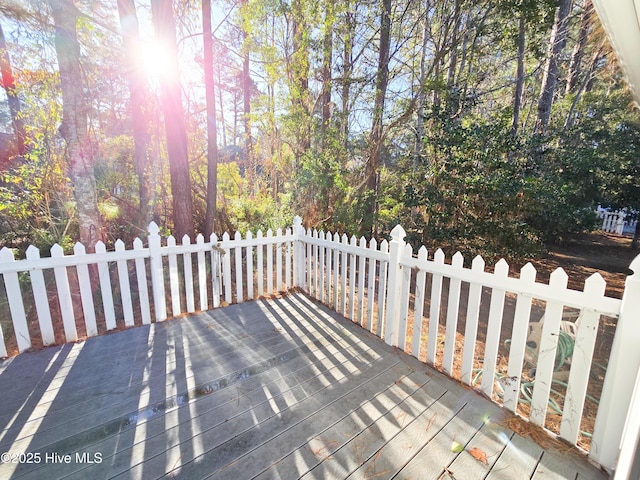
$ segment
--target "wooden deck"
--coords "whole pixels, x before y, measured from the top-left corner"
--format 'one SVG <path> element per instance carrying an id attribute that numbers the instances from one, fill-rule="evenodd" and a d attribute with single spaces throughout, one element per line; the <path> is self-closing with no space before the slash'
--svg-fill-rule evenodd
<path id="1" fill-rule="evenodd" d="M 298 293 L 276 300 L 249 302 L 193 316 L 96 337 L 80 343 L 24 354 L 0 364 L 0 452 L 11 453 L 0 466 L 0 479 L 174 478 L 197 479 L 342 479 L 347 478 L 388 479 L 603 479 L 608 477 L 576 455 L 545 450 L 503 426 L 504 413 L 492 403 L 384 343 L 357 326 Z M 451 449 L 454 440 L 466 449 L 456 454 Z M 486 465 L 469 453 L 486 454 Z"/>

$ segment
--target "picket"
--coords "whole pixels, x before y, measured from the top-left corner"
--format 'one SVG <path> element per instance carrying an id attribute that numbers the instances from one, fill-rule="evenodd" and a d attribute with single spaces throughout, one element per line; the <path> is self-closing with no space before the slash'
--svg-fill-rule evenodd
<path id="1" fill-rule="evenodd" d="M 436 364 L 436 355 L 439 332 L 440 303 L 442 294 L 442 286 L 443 276 L 439 274 L 432 274 L 432 283 L 430 305 L 429 327 L 428 332 L 427 359 L 427 363 Z M 444 265 L 445 256 L 443 250 L 439 249 L 434 253 L 434 265 Z"/>
<path id="2" fill-rule="evenodd" d="M 258 230 L 256 237 L 257 239 L 257 253 L 256 255 L 257 273 L 256 277 L 258 296 L 264 296 L 264 258 L 263 260 L 264 244 L 262 243 L 263 235 L 262 230 Z"/>
<path id="3" fill-rule="evenodd" d="M 267 294 L 272 295 L 274 291 L 273 286 L 273 242 L 272 244 L 273 237 L 273 233 L 271 229 L 268 229 L 266 237 L 267 241 Z"/>
<path id="4" fill-rule="evenodd" d="M 144 249 L 142 241 L 138 238 L 136 238 L 133 243 L 133 247 L 135 251 L 142 254 L 135 258 L 136 279 L 137 279 L 139 301 L 140 305 L 140 311 L 143 324 L 151 324 L 151 319 L 146 270 L 144 258 Z"/>
<path id="5" fill-rule="evenodd" d="M 358 278 L 358 298 L 357 303 L 358 305 L 356 321 L 359 325 L 364 325 L 364 310 L 365 288 L 366 258 L 364 254 L 366 251 L 366 238 L 360 237 L 359 246 L 361 253 L 358 257 L 358 264 L 357 268 Z"/>
<path id="6" fill-rule="evenodd" d="M 353 253 L 349 253 L 349 277 L 348 281 L 349 285 L 349 300 L 348 305 L 349 305 L 347 318 L 354 320 L 355 316 L 355 304 L 356 278 L 356 255 Z M 355 236 L 352 236 L 350 240 L 350 245 L 355 248 L 357 245 L 357 240 Z"/>
<path id="7" fill-rule="evenodd" d="M 150 267 L 155 317 L 156 321 L 161 321 L 167 318 L 166 301 L 164 282 L 164 272 L 161 253 L 161 238 L 159 235 L 159 227 L 152 221 L 149 227 L 149 249 Z"/>
<path id="8" fill-rule="evenodd" d="M 42 341 L 44 346 L 55 344 L 55 337 L 52 322 L 50 307 L 48 300 L 47 290 L 42 269 L 31 269 L 29 271 L 34 301 L 36 308 Z M 26 260 L 36 260 L 40 259 L 40 252 L 35 246 L 31 245 L 26 249 Z M 3 338 L 0 347 L 0 354 L 5 347 Z M 0 356 L 6 356 L 6 350 L 5 354 Z"/>
<path id="9" fill-rule="evenodd" d="M 242 237 L 240 232 L 236 231 L 234 236 L 234 240 L 236 244 L 234 248 L 235 258 L 234 270 L 235 274 L 235 281 L 236 303 L 241 303 L 244 301 L 243 292 L 243 279 L 242 256 L 242 248 L 241 243 Z"/>
<path id="10" fill-rule="evenodd" d="M 66 266 L 59 266 L 54 268 L 54 272 L 60 308 L 65 334 L 65 338 L 67 342 L 73 342 L 77 340 L 77 332 L 70 287 L 69 282 L 67 268 Z M 64 256 L 63 248 L 59 244 L 54 244 L 50 251 L 52 258 L 60 258 Z M 22 321 L 18 315 L 18 325 Z M 109 284 L 108 290 L 111 292 L 111 285 Z M 95 249 L 98 251 L 98 244 Z M 10 274 L 5 274 L 5 278 Z M 104 243 L 101 247 L 104 248 Z"/>
<path id="11" fill-rule="evenodd" d="M 532 296 L 525 293 L 518 296 L 515 308 L 514 320 L 509 355 L 509 362 L 507 371 L 508 385 L 505 385 L 505 390 L 504 407 L 511 411 L 515 412 L 517 408 L 518 399 L 520 391 L 521 375 L 527 338 L 532 301 Z M 520 278 L 524 287 L 530 286 L 534 284 L 536 275 L 536 271 L 531 263 L 527 263 L 520 271 Z"/>
<path id="12" fill-rule="evenodd" d="M 547 408 L 555 362 L 560 328 L 564 306 L 558 302 L 547 302 L 545 312 L 536 370 L 536 377 L 531 404 L 531 410 L 530 419 L 534 424 L 542 426 L 546 418 Z M 557 291 L 566 290 L 568 277 L 562 268 L 558 268 L 551 274 L 549 283 L 550 287 Z"/>
<path id="13" fill-rule="evenodd" d="M 340 271 L 341 278 L 340 289 L 340 304 L 339 313 L 347 317 L 346 303 L 347 287 L 347 277 L 348 255 L 348 250 L 343 247 L 349 244 L 347 234 L 343 234 L 341 239 L 342 247 L 342 253 L 340 261 L 341 270 Z"/>
<path id="14" fill-rule="evenodd" d="M 192 256 L 191 250 L 189 250 L 182 255 L 183 261 L 183 274 L 185 291 L 186 309 L 189 314 L 195 312 L 195 303 L 193 279 Z M 182 245 L 187 246 L 191 245 L 191 240 L 189 236 L 185 234 L 182 239 Z"/>
<path id="15" fill-rule="evenodd" d="M 232 304 L 232 296 L 231 273 L 231 262 L 230 247 L 225 250 L 226 253 L 223 257 L 223 281 L 225 300 L 227 304 Z M 223 244 L 228 245 L 230 242 L 230 236 L 226 231 L 223 235 Z"/>
<path id="16" fill-rule="evenodd" d="M 76 268 L 78 277 L 78 283 L 80 291 L 81 301 L 82 305 L 87 336 L 96 336 L 98 333 L 93 299 L 93 295 L 88 265 L 83 263 L 79 263 Z M 80 243 L 76 243 L 74 246 L 74 256 L 79 257 L 86 255 L 86 250 L 84 245 Z"/>
<path id="17" fill-rule="evenodd" d="M 134 320 L 131 293 L 127 263 L 127 261 L 123 259 L 119 259 L 116 263 L 117 267 L 119 282 L 122 305 L 125 323 L 125 326 L 134 326 Z M 115 244 L 115 252 L 125 252 L 125 243 L 118 239 Z"/>
<path id="18" fill-rule="evenodd" d="M 377 261 L 373 258 L 368 258 L 368 274 L 367 297 L 367 307 L 366 322 L 364 326 L 368 331 L 372 331 L 374 308 L 376 303 L 375 290 L 376 267 Z M 377 243 L 375 239 L 371 239 L 369 246 L 369 250 L 377 251 Z"/>
<path id="19" fill-rule="evenodd" d="M 217 234 L 212 234 L 210 238 L 211 247 L 212 249 L 210 257 L 211 263 L 211 274 L 212 296 L 212 300 L 213 308 L 218 308 L 220 305 L 220 297 L 222 292 L 221 287 L 221 251 L 223 251 L 219 246 Z"/>
<path id="20" fill-rule="evenodd" d="M 313 243 L 307 243 L 306 246 L 306 288 L 311 292 L 314 287 L 314 280 L 312 276 L 313 268 L 313 254 L 312 256 L 313 248 Z M 306 233 L 306 237 L 312 237 L 310 228 Z"/>
<path id="21" fill-rule="evenodd" d="M 27 320 L 17 272 L 7 272 L 4 276 L 5 287 L 10 310 L 13 321 L 15 335 L 20 353 L 32 347 L 28 330 Z M 13 252 L 10 249 L 5 247 L 0 252 L 0 261 L 5 262 L 14 262 L 15 260 Z"/>
<path id="22" fill-rule="evenodd" d="M 310 276 L 311 282 L 309 286 L 312 296 L 319 298 L 319 246 L 315 244 L 311 244 L 311 267 Z M 312 235 L 314 239 L 318 239 L 319 235 L 318 231 L 314 228 Z"/>
<path id="23" fill-rule="evenodd" d="M 492 292 L 489 310 L 489 316 L 487 330 L 487 338 L 485 346 L 484 363 L 482 373 L 482 380 L 481 389 L 488 397 L 492 396 L 498 353 L 506 290 L 494 288 Z M 507 278 L 509 266 L 503 258 L 495 265 L 494 274 L 497 278 Z"/>
<path id="24" fill-rule="evenodd" d="M 339 276 L 340 254 L 340 248 L 335 247 L 333 251 L 333 279 L 332 283 L 333 291 L 333 307 L 335 311 L 339 311 L 339 287 L 338 280 Z M 334 244 L 340 244 L 340 238 L 337 232 L 334 235 Z"/>
<path id="25" fill-rule="evenodd" d="M 116 328 L 116 320 L 114 303 L 113 298 L 112 285 L 110 275 L 108 262 L 105 261 L 97 263 L 101 297 L 102 298 L 103 310 L 107 330 L 112 330 Z M 95 253 L 102 254 L 106 253 L 106 247 L 103 242 L 98 242 L 95 247 Z"/>
<path id="26" fill-rule="evenodd" d="M 482 284 L 475 282 L 471 282 L 469 288 L 469 294 L 466 317 L 465 336 L 461 374 L 461 381 L 468 385 L 472 384 L 476 344 L 479 320 L 482 290 Z M 484 259 L 480 256 L 476 256 L 472 262 L 472 273 L 479 274 L 484 272 L 485 266 Z"/>
<path id="27" fill-rule="evenodd" d="M 408 325 L 410 293 L 411 275 L 412 271 L 411 268 L 404 266 L 401 270 L 401 274 L 400 301 L 398 306 L 399 310 L 398 321 L 398 347 L 406 351 L 406 342 Z M 406 243 L 401 256 L 406 257 L 412 257 L 412 247 Z"/>
<path id="28" fill-rule="evenodd" d="M 205 262 L 204 239 L 203 235 L 199 234 L 196 238 L 196 244 L 200 247 L 197 253 L 198 279 L 200 307 L 201 311 L 207 310 L 208 306 L 207 277 Z"/>
<path id="29" fill-rule="evenodd" d="M 416 276 L 415 296 L 414 307 L 413 330 L 412 348 L 410 353 L 417 358 L 420 358 L 421 348 L 421 339 L 423 319 L 423 313 L 425 296 L 426 276 L 426 271 L 423 269 L 418 269 Z M 426 262 L 428 257 L 428 251 L 423 245 L 418 252 L 418 260 L 421 262 Z"/>
<path id="30" fill-rule="evenodd" d="M 292 261 L 292 245 L 290 241 L 286 241 L 285 246 L 285 275 L 286 289 L 292 288 L 292 277 L 291 273 Z M 287 229 L 285 232 L 285 237 L 291 237 L 291 230 Z"/>
<path id="31" fill-rule="evenodd" d="M 167 237 L 167 246 L 171 252 L 168 256 L 170 290 L 171 296 L 172 316 L 179 316 L 182 312 L 181 308 L 179 279 L 177 257 L 176 250 L 176 239 L 172 236 Z"/>
<path id="32" fill-rule="evenodd" d="M 582 417 L 589 379 L 590 371 L 596 340 L 600 318 L 599 312 L 585 311 L 581 313 L 576 335 L 571 367 L 560 430 L 560 437 L 573 444 L 577 443 L 580 427 L 580 422 Z M 585 295 L 592 296 L 604 296 L 606 283 L 600 274 L 595 273 L 585 281 L 584 290 Z"/>
<path id="33" fill-rule="evenodd" d="M 282 270 L 283 266 L 282 257 L 282 242 L 278 241 L 276 244 L 276 291 L 283 291 Z M 282 237 L 282 229 L 277 229 L 276 236 L 279 241 Z"/>
<path id="34" fill-rule="evenodd" d="M 385 327 L 385 320 L 387 308 L 386 302 L 387 298 L 386 291 L 387 293 L 387 280 L 389 264 L 388 260 L 380 260 L 380 267 L 378 293 L 377 301 L 378 307 L 378 313 L 376 329 L 376 332 L 380 337 Z M 385 238 L 380 245 L 380 253 L 385 257 L 387 257 L 389 250 L 389 243 Z"/>
<path id="35" fill-rule="evenodd" d="M 319 277 L 319 290 L 317 296 L 321 303 L 326 303 L 326 279 L 325 270 L 326 266 L 325 259 L 326 249 L 324 245 L 319 245 L 319 269 L 318 273 Z M 325 235 L 324 231 L 319 231 L 319 239 L 323 241 L 325 240 Z"/>
<path id="36" fill-rule="evenodd" d="M 333 278 L 331 275 L 331 261 L 333 258 L 333 251 L 329 248 L 325 248 L 325 266 L 324 270 L 325 274 L 325 286 L 326 290 L 324 294 L 324 303 L 327 305 L 331 305 L 332 299 L 332 286 L 331 279 Z M 324 235 L 324 240 L 331 240 L 331 232 L 327 232 L 325 236 Z"/>
<path id="37" fill-rule="evenodd" d="M 253 253 L 253 247 L 252 243 L 253 237 L 251 230 L 246 233 L 246 238 L 248 242 L 246 249 L 246 267 L 247 289 L 247 295 L 248 299 L 254 299 L 254 294 Z"/>
<path id="38" fill-rule="evenodd" d="M 451 375 L 453 371 L 453 366 L 455 350 L 455 345 L 457 329 L 458 315 L 460 301 L 461 283 L 459 278 L 452 277 L 450 280 L 447 311 L 445 340 L 443 362 L 442 368 L 445 373 Z M 452 265 L 454 269 L 462 269 L 464 261 L 462 254 L 458 251 L 453 257 Z"/>

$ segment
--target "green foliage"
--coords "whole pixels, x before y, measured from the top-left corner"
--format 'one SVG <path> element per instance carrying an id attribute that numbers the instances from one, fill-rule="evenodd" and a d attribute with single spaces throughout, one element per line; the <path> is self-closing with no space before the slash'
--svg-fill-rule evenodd
<path id="1" fill-rule="evenodd" d="M 368 193 L 362 192 L 363 172 L 362 166 L 354 163 L 347 165 L 330 145 L 323 151 L 307 151 L 303 156 L 297 172 L 295 198 L 294 203 L 297 211 L 301 213 L 306 223 L 315 228 L 354 235 L 360 231 L 360 225 L 365 214 L 364 210 L 366 204 L 364 196 Z"/>
<path id="2" fill-rule="evenodd" d="M 290 194 L 284 193 L 275 198 L 266 191 L 262 191 L 252 196 L 246 195 L 247 187 L 247 180 L 240 175 L 240 171 L 236 161 L 218 165 L 218 203 L 219 233 L 226 231 L 233 235 L 235 231 L 245 232 L 250 231 L 255 232 L 260 229 L 265 233 L 269 228 L 275 232 L 278 228 L 285 228 L 293 223 L 294 214 L 290 207 Z"/>
<path id="3" fill-rule="evenodd" d="M 429 153 L 429 161 L 422 165 L 411 165 L 405 172 L 406 183 L 403 199 L 408 211 L 406 215 L 412 219 L 408 232 L 411 241 L 433 247 L 449 247 L 452 251 L 459 250 L 470 257 L 480 253 L 489 258 L 500 256 L 517 257 L 536 255 L 541 249 L 539 232 L 526 222 L 525 206 L 532 196 L 525 163 L 517 154 L 518 140 L 510 136 L 507 120 L 498 118 L 491 121 L 477 119 L 461 122 L 451 121 L 440 112 L 434 112 L 431 118 L 433 127 L 426 143 Z"/>
<path id="4" fill-rule="evenodd" d="M 134 238 L 138 236 L 146 236 L 146 231 L 141 231 L 134 225 L 138 204 L 138 184 L 133 165 L 133 152 L 134 148 L 133 137 L 126 135 L 121 135 L 102 139 L 96 158 L 94 169 L 98 199 L 98 207 L 104 223 L 104 234 L 106 242 L 110 247 L 118 238 L 130 245 Z"/>
<path id="5" fill-rule="evenodd" d="M 23 254 L 28 246 L 32 244 L 41 250 L 41 255 L 48 255 L 49 249 L 54 243 L 58 243 L 67 251 L 71 250 L 74 231 L 71 220 L 74 208 L 70 190 L 65 187 L 66 183 L 63 166 L 57 161 L 48 162 L 46 156 L 33 152 L 28 156 L 29 160 L 0 175 L 0 246 L 8 246 Z"/>

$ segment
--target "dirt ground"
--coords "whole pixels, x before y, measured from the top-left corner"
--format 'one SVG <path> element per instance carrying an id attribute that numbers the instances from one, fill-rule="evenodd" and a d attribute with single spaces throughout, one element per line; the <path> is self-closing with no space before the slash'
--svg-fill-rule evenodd
<path id="1" fill-rule="evenodd" d="M 629 266 L 634 258 L 640 254 L 640 250 L 631 250 L 631 237 L 602 232 L 594 232 L 571 239 L 558 246 L 553 247 L 545 258 L 530 260 L 538 272 L 537 280 L 547 283 L 549 276 L 556 268 L 561 267 L 565 270 L 569 277 L 569 288 L 583 290 L 584 282 L 590 275 L 597 272 L 602 275 L 607 284 L 606 295 L 615 298 L 622 298 L 625 280 L 630 271 Z"/>

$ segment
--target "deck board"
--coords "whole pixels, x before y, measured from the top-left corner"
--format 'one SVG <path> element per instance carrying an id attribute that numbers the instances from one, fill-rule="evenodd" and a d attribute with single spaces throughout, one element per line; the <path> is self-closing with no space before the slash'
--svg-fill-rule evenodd
<path id="1" fill-rule="evenodd" d="M 92 338 L 79 343 L 23 354 L 0 365 L 0 452 L 39 452 L 40 464 L 0 464 L 0 478 L 39 479 L 129 478 L 240 479 L 448 478 L 466 478 L 603 479 L 607 477 L 582 459 L 546 450 L 500 425 L 501 409 L 481 396 L 387 345 L 372 335 L 299 293 L 277 299 L 256 301 Z M 467 452 L 474 447 L 488 454 L 486 466 Z M 72 456 L 70 463 L 51 461 L 51 454 Z M 453 439 L 466 447 L 460 454 L 450 450 Z M 77 460 L 76 453 L 101 462 L 92 464 Z"/>

